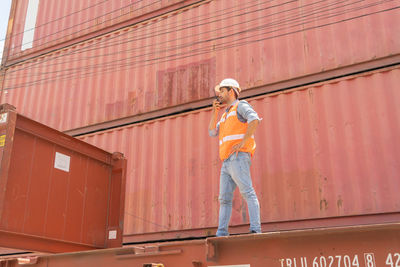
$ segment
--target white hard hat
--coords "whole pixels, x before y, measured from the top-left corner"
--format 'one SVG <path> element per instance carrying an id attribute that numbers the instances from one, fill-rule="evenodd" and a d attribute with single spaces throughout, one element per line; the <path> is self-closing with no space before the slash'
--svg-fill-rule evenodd
<path id="1" fill-rule="evenodd" d="M 219 92 L 221 87 L 230 87 L 234 88 L 238 96 L 241 91 L 241 89 L 238 82 L 235 80 L 231 78 L 226 78 L 220 82 L 220 84 L 215 87 L 215 91 Z"/>

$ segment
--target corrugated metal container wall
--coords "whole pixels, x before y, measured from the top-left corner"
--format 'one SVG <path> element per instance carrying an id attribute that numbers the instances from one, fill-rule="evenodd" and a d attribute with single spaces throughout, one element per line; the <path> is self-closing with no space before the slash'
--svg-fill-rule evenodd
<path id="1" fill-rule="evenodd" d="M 101 0 L 82 1 L 78 0 L 62 1 L 44 0 L 40 0 L 39 3 L 36 23 L 24 30 L 29 1 L 16 1 L 18 11 L 14 17 L 14 26 L 9 54 L 9 59 L 14 59 L 20 56 L 33 51 L 39 51 L 51 46 L 71 40 L 108 27 L 167 7 L 183 1 L 175 0 L 142 0 L 138 1 L 130 0 L 121 0 L 117 1 Z M 31 28 L 35 28 L 33 43 L 33 48 L 28 50 L 21 50 L 22 46 L 27 44 L 26 40 L 23 44 L 22 38 L 25 32 L 32 32 Z"/>
<path id="2" fill-rule="evenodd" d="M 349 216 L 385 213 L 400 213 L 400 198 L 396 191 L 400 185 L 400 143 L 395 141 L 400 134 L 400 92 L 397 87 L 400 82 L 400 68 L 363 75 L 288 92 L 278 93 L 249 101 L 263 119 L 256 133 L 257 150 L 252 162 L 252 174 L 255 188 L 260 200 L 262 221 L 266 230 L 270 224 L 288 221 L 323 218 L 330 219 Z M 183 236 L 179 231 L 217 227 L 219 171 L 220 165 L 217 148 L 217 140 L 208 136 L 207 129 L 211 113 L 209 108 L 200 111 L 85 136 L 80 139 L 108 150 L 121 150 L 128 158 L 124 241 L 148 240 L 153 233 L 159 239 L 168 232 L 178 231 L 175 237 Z M 239 225 L 248 222 L 247 207 L 236 190 L 231 225 Z M 355 217 L 348 217 L 347 224 L 355 224 Z M 294 222 L 293 227 L 301 227 L 301 222 Z M 326 220 L 320 222 L 319 226 L 327 226 Z"/>
<path id="3" fill-rule="evenodd" d="M 249 1 L 245 3 L 237 1 L 214 1 L 169 17 L 111 34 L 8 69 L 1 101 L 13 104 L 24 114 L 54 128 L 64 131 L 205 99 L 213 96 L 213 86 L 225 77 L 236 77 L 244 89 L 273 83 L 400 53 L 400 10 L 395 8 L 395 1 L 323 1 L 309 0 L 280 3 L 273 1 Z"/>
<path id="4" fill-rule="evenodd" d="M 0 247 L 4 247 L 47 252 L 66 252 L 101 248 L 120 247 L 122 243 L 126 171 L 126 160 L 121 153 L 110 153 L 22 116 L 16 112 L 14 107 L 4 103 L 0 108 Z"/>
<path id="5" fill-rule="evenodd" d="M 222 238 L 214 237 L 203 239 L 168 242 L 137 244 L 120 248 L 85 251 L 77 253 L 49 254 L 45 253 L 39 254 L 11 255 L 0 258 L 3 267 L 21 267 L 21 265 L 33 265 L 37 267 L 81 267 L 94 266 L 98 267 L 155 266 L 191 267 L 195 266 L 222 267 L 278 267 L 307 266 L 321 267 L 328 266 L 366 266 L 371 267 L 394 266 L 400 255 L 394 251 L 400 251 L 400 223 L 391 223 L 393 224 L 367 225 L 314 229 L 257 234 L 236 235 Z"/>

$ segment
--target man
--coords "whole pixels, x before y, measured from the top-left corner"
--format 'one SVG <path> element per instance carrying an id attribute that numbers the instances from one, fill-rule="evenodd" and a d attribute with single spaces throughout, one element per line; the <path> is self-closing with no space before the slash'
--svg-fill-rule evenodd
<path id="1" fill-rule="evenodd" d="M 259 203 L 253 187 L 250 172 L 251 157 L 254 153 L 256 147 L 253 135 L 259 123 L 260 119 L 257 114 L 249 104 L 245 101 L 239 101 L 238 97 L 241 91 L 240 87 L 237 81 L 233 79 L 225 79 L 215 88 L 217 99 L 213 103 L 213 108 L 211 120 L 209 126 L 209 132 L 210 136 L 219 136 L 219 153 L 220 157 L 223 162 L 220 177 L 220 188 L 219 199 L 220 203 L 219 220 L 219 224 L 216 236 L 229 236 L 228 227 L 231 216 L 233 193 L 237 185 L 241 194 L 247 202 L 250 220 L 250 233 L 261 233 Z M 226 109 L 219 122 L 217 123 L 218 112 L 223 105 L 226 105 Z"/>

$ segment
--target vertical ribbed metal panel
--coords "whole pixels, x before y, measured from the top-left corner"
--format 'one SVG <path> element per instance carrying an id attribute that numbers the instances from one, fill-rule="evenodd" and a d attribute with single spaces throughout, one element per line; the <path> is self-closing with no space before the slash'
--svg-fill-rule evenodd
<path id="1" fill-rule="evenodd" d="M 218 172 L 217 149 L 211 145 L 206 146 L 192 147 L 194 141 L 207 145 L 210 141 L 197 121 L 208 121 L 209 112 L 202 112 L 127 128 L 83 138 L 86 141 L 101 147 L 123 147 L 125 155 L 131 156 L 128 162 L 127 198 L 125 218 L 125 233 L 137 233 L 160 232 L 173 230 L 188 229 L 205 226 L 213 226 L 217 218 L 218 201 L 215 197 L 218 193 L 218 186 L 212 186 L 218 184 Z M 198 197 L 192 195 L 197 191 Z"/>
<path id="2" fill-rule="evenodd" d="M 13 27 L 12 37 L 10 47 L 9 46 L 9 51 L 5 51 L 2 53 L 6 54 L 6 53 L 10 56 L 17 53 L 21 51 L 22 41 L 23 35 L 24 29 L 25 21 L 28 5 L 28 1 L 17 1 L 16 8 L 15 19 L 11 22 L 14 24 Z"/>
<path id="3" fill-rule="evenodd" d="M 117 153 L 109 153 L 22 116 L 18 114 L 12 106 L 5 104 L 0 106 L 2 121 L 0 130 L 3 141 L 0 145 L 0 247 L 7 247 L 25 250 L 34 250 L 50 252 L 65 252 L 99 248 L 121 246 L 122 239 L 123 217 L 125 189 L 126 160 Z M 116 232 L 117 236 L 113 238 L 107 237 L 110 230 Z"/>
<path id="4" fill-rule="evenodd" d="M 396 1 L 349 1 L 325 1 L 307 0 L 284 3 L 273 1 L 252 1 L 244 3 L 237 1 L 213 1 L 166 17 L 109 34 L 12 67 L 7 69 L 2 102 L 8 102 L 23 110 L 23 114 L 59 130 L 68 130 L 202 100 L 213 96 L 213 88 L 217 82 L 227 77 L 236 77 L 244 90 L 322 72 L 393 55 L 398 55 L 400 51 L 400 9 L 385 10 L 396 7 Z M 73 8 L 82 8 L 80 0 Z"/>
<path id="5" fill-rule="evenodd" d="M 76 0 L 64 1 L 40 0 L 34 40 L 33 50 L 37 51 L 42 50 L 49 46 L 58 44 L 78 37 L 84 36 L 91 33 L 128 20 L 168 7 L 182 1 L 174 0 L 142 0 L 138 1 L 126 0 L 98 0 L 84 1 Z M 14 18 L 16 26 L 13 32 L 13 43 L 14 49 L 10 52 L 10 57 L 17 57 L 23 55 L 21 51 L 21 42 L 24 31 L 24 26 L 26 15 L 28 0 L 18 1 L 18 11 Z"/>
<path id="6" fill-rule="evenodd" d="M 252 173 L 254 185 L 260 201 L 262 222 L 269 223 L 324 218 L 331 219 L 348 216 L 351 225 L 352 216 L 371 214 L 399 212 L 400 200 L 397 190 L 400 185 L 400 143 L 396 141 L 400 133 L 400 93 L 398 86 L 400 79 L 400 68 L 361 75 L 288 92 L 284 92 L 248 100 L 263 119 L 255 134 L 257 149 L 252 161 Z M 154 233 L 161 239 L 164 232 L 200 229 L 217 226 L 219 174 L 221 164 L 218 155 L 218 141 L 208 136 L 207 129 L 211 113 L 209 109 L 80 137 L 85 141 L 110 151 L 122 151 L 128 159 L 125 225 L 125 235 L 137 236 Z M 231 225 L 248 223 L 247 207 L 236 190 L 234 199 Z"/>

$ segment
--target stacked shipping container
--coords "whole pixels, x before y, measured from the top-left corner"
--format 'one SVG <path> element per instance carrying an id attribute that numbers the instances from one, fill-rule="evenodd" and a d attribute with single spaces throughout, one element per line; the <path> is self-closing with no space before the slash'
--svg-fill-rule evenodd
<path id="1" fill-rule="evenodd" d="M 9 45 L 6 50 L 8 62 L 16 62 L 22 58 L 28 58 L 34 53 L 41 53 L 51 51 L 52 49 L 64 47 L 78 41 L 82 41 L 100 34 L 104 34 L 104 30 L 108 27 L 107 31 L 124 26 L 124 22 L 128 21 L 132 25 L 132 20 L 138 21 L 155 16 L 167 11 L 176 9 L 194 2 L 189 0 L 184 1 L 172 0 L 146 0 L 134 1 L 130 0 L 112 1 L 105 0 L 87 1 L 83 2 L 78 0 L 74 0 L 65 2 L 46 0 L 14 1 L 14 8 L 11 19 L 15 21 L 11 23 L 12 31 L 9 40 Z M 28 13 L 30 12 L 29 7 L 30 4 L 37 5 L 37 18 L 33 25 L 26 27 L 26 23 L 29 18 Z M 31 42 L 26 40 L 23 36 L 28 33 L 32 33 L 34 37 Z M 29 50 L 23 49 L 27 47 L 32 47 Z"/>
<path id="2" fill-rule="evenodd" d="M 399 107 L 396 85 L 400 76 L 397 67 L 357 75 L 305 87 L 298 87 L 303 83 L 361 71 L 366 69 L 398 63 L 400 52 L 400 2 L 395 0 L 377 1 L 321 1 L 315 0 L 293 1 L 223 1 L 86 1 L 85 6 L 79 1 L 63 2 L 65 13 L 74 15 L 64 17 L 61 11 L 45 19 L 41 12 L 60 9 L 53 1 L 40 0 L 37 27 L 32 49 L 21 51 L 22 39 L 18 35 L 23 29 L 25 4 L 15 1 L 14 27 L 7 51 L 6 70 L 0 100 L 15 105 L 22 114 L 62 131 L 84 134 L 90 129 L 97 132 L 80 138 L 106 150 L 123 151 L 128 158 L 127 189 L 125 216 L 125 242 L 131 242 L 212 234 L 217 224 L 219 162 L 217 156 L 217 143 L 207 136 L 206 130 L 210 112 L 208 108 L 171 117 L 174 112 L 210 105 L 214 85 L 225 77 L 235 77 L 244 89 L 243 95 L 267 94 L 249 101 L 264 119 L 256 135 L 257 149 L 252 168 L 255 185 L 261 201 L 263 226 L 265 230 L 398 220 L 400 201 L 392 191 L 398 184 L 400 147 L 392 141 L 399 132 Z M 245 205 L 236 193 L 232 223 L 238 233 L 242 225 L 248 222 Z M 167 117 L 105 131 L 98 131 L 109 126 L 119 126 L 156 116 Z M 298 89 L 267 95 L 272 90 L 286 89 L 283 82 Z M 380 213 L 386 213 L 385 217 L 374 217 Z"/>
<path id="3" fill-rule="evenodd" d="M 263 119 L 256 134 L 257 150 L 252 162 L 252 170 L 254 185 L 260 199 L 263 230 L 271 230 L 322 226 L 345 225 L 386 220 L 395 221 L 399 220 L 400 199 L 396 191 L 400 183 L 398 176 L 400 172 L 400 144 L 394 141 L 400 133 L 400 95 L 397 86 L 400 81 L 400 68 L 354 76 L 330 82 L 256 98 L 248 100 Z M 218 157 L 217 140 L 208 136 L 207 128 L 211 113 L 209 109 L 199 111 L 84 136 L 82 140 L 103 148 L 121 150 L 129 159 L 125 222 L 125 241 L 134 242 L 155 239 L 202 235 L 209 235 L 218 224 L 218 191 L 220 162 Z M 247 206 L 236 191 L 231 225 L 238 226 L 248 223 Z M 234 232 L 247 231 L 239 227 Z M 388 216 L 369 216 L 383 213 Z"/>
<path id="4" fill-rule="evenodd" d="M 400 54 L 400 11 L 396 7 L 397 1 L 327 1 L 310 0 L 306 1 L 253 1 L 244 3 L 236 1 L 212 1 L 169 16 L 161 17 L 59 50 L 7 68 L 1 101 L 13 104 L 24 114 L 52 127 L 64 131 L 107 122 L 191 103 L 210 104 L 201 101 L 212 97 L 214 84 L 226 77 L 235 77 L 246 90 L 363 62 Z M 387 40 L 382 43 L 375 40 Z"/>
<path id="5" fill-rule="evenodd" d="M 0 247 L 7 247 L 47 252 L 61 252 L 114 247 L 120 247 L 122 243 L 122 238 L 125 191 L 126 159 L 119 153 L 112 154 L 43 125 L 18 114 L 12 106 L 6 104 L 0 106 Z"/>
<path id="6" fill-rule="evenodd" d="M 311 266 L 315 267 L 338 266 L 395 266 L 400 257 L 399 253 L 394 252 L 400 248 L 400 241 L 399 224 L 389 224 L 377 226 L 339 227 L 331 229 L 318 229 L 249 235 L 243 235 L 227 237 L 175 242 L 154 243 L 145 245 L 127 246 L 122 248 L 72 253 L 39 255 L 35 254 L 28 257 L 9 256 L 3 260 L 3 266 L 10 267 L 32 264 L 36 267 L 59 267 L 72 266 L 77 267 L 96 266 L 101 267 L 105 266 L 122 267 L 128 266 L 153 267 L 169 267 L 173 266 L 198 267 L 206 266 L 213 267 L 263 267 L 267 266 L 276 267 Z"/>

